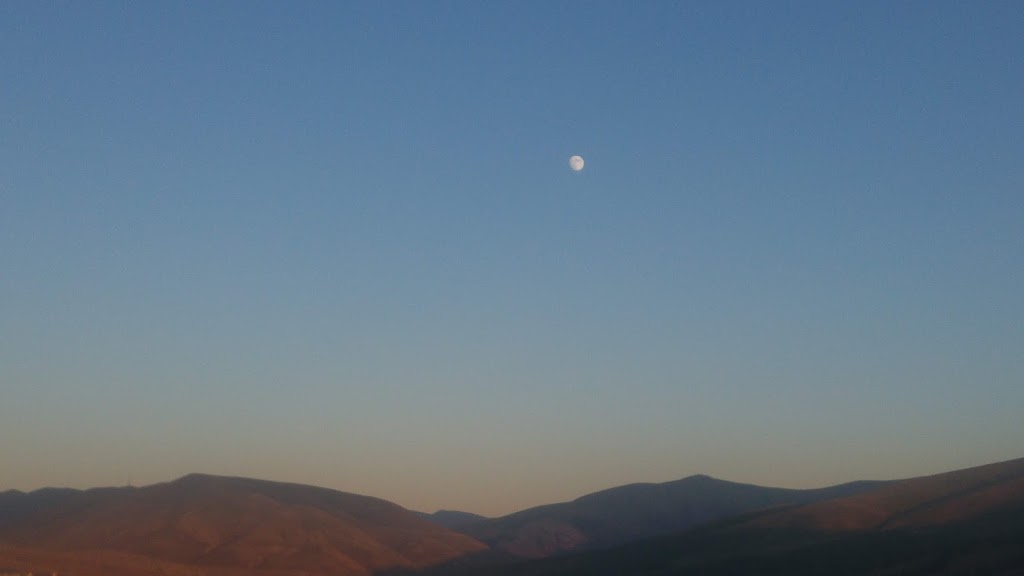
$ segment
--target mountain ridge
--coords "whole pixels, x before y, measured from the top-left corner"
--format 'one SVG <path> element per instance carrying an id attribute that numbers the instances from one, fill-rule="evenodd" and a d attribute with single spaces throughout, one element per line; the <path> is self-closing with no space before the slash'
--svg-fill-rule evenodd
<path id="1" fill-rule="evenodd" d="M 1024 458 L 890 482 L 871 490 L 833 499 L 750 512 L 683 530 L 604 549 L 463 570 L 438 571 L 431 574 L 490 576 L 592 576 L 625 573 L 641 576 L 682 576 L 693 574 L 728 576 L 749 574 L 798 576 L 824 573 L 854 576 L 901 576 L 997 574 L 1019 576 L 1024 570 L 1024 466 Z"/>
<path id="2" fill-rule="evenodd" d="M 663 483 L 634 483 L 590 493 L 566 502 L 542 505 L 497 518 L 461 525 L 454 528 L 511 555 L 526 558 L 538 558 L 575 551 L 608 547 L 668 532 L 681 530 L 703 523 L 757 509 L 822 500 L 864 491 L 883 485 L 887 481 L 856 481 L 823 488 L 797 489 L 766 487 L 717 479 L 702 473 Z"/>
<path id="3" fill-rule="evenodd" d="M 485 549 L 484 545 L 465 535 L 453 532 L 423 519 L 396 504 L 377 498 L 305 485 L 235 477 L 190 474 L 172 481 L 136 488 L 96 488 L 65 495 L 57 502 L 44 502 L 32 511 L 20 510 L 18 517 L 0 523 L 0 542 L 29 556 L 51 551 L 67 556 L 103 553 L 119 557 L 132 565 L 131 573 L 148 559 L 171 566 L 198 566 L 211 573 L 242 568 L 252 571 L 289 571 L 299 574 L 337 573 L 363 575 L 390 568 L 418 569 Z M 81 565 L 75 571 L 85 573 Z"/>
<path id="4" fill-rule="evenodd" d="M 430 521 L 450 529 L 455 529 L 476 522 L 487 520 L 489 518 L 482 515 L 463 511 L 442 509 L 431 513 L 421 512 L 417 512 L 418 515 Z"/>
<path id="5" fill-rule="evenodd" d="M 768 574 L 818 574 L 823 560 L 830 566 L 849 566 L 847 574 L 958 574 L 963 565 L 984 574 L 1024 565 L 1024 544 L 1013 536 L 1024 530 L 1024 458 L 898 481 L 860 481 L 806 490 L 765 487 L 727 481 L 700 474 L 664 483 L 634 483 L 583 495 L 571 501 L 539 506 L 499 518 L 476 520 L 476 515 L 455 511 L 416 513 L 383 499 L 301 484 L 197 473 L 144 487 L 56 488 L 0 492 L 0 572 L 57 571 L 83 576 L 130 574 L 137 576 L 309 576 L 328 573 L 350 576 L 377 576 L 407 574 L 520 575 L 606 574 L 609 570 L 661 576 L 690 573 L 745 574 L 755 565 Z M 445 529 L 431 516 L 473 520 L 461 533 Z"/>

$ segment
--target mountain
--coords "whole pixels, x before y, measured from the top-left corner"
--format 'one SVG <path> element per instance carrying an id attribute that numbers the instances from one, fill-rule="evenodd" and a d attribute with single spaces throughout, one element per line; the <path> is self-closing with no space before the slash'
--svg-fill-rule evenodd
<path id="1" fill-rule="evenodd" d="M 760 527 L 824 531 L 858 531 L 901 528 L 918 528 L 941 524 L 949 520 L 961 520 L 991 511 L 1024 504 L 1024 458 L 1015 460 L 897 482 L 863 494 L 841 499 L 819 503 L 763 516 L 752 522 L 752 526 Z"/>
<path id="2" fill-rule="evenodd" d="M 744 514 L 675 534 L 664 535 L 608 549 L 473 570 L 474 576 L 591 576 L 628 573 L 638 576 L 707 575 L 795 575 L 828 574 L 857 576 L 880 575 L 904 576 L 923 575 L 1024 574 L 1024 458 L 1006 462 L 889 483 L 869 491 L 825 501 Z"/>
<path id="3" fill-rule="evenodd" d="M 83 576 L 113 572 L 139 574 L 175 573 L 230 574 L 240 573 L 304 575 L 322 573 L 364 575 L 387 569 L 418 569 L 486 549 L 479 541 L 436 525 L 399 506 L 383 500 L 303 485 L 195 474 L 167 483 L 140 488 L 105 488 L 82 491 L 19 494 L 4 493 L 0 501 L 0 567 L 70 571 Z"/>
<path id="4" fill-rule="evenodd" d="M 700 524 L 746 512 L 779 506 L 814 502 L 862 492 L 881 486 L 884 482 L 855 482 L 826 488 L 807 490 L 771 488 L 725 481 L 702 475 L 695 475 L 675 481 L 658 484 L 631 484 L 583 496 L 573 501 L 537 507 L 499 518 L 460 525 L 455 528 L 486 543 L 495 549 L 523 558 L 538 558 L 566 552 L 608 547 L 660 534 L 678 531 Z"/>
<path id="5" fill-rule="evenodd" d="M 11 490 L 0 493 L 0 529 L 9 524 L 13 523 L 42 508 L 56 506 L 67 498 L 79 493 L 78 490 L 62 488 L 46 488 L 27 493 L 15 490 Z"/>
<path id="6" fill-rule="evenodd" d="M 384 500 L 315 487 L 240 478 L 195 475 L 142 488 L 57 489 L 0 492 L 0 573 L 59 573 L 80 576 L 127 574 L 137 576 L 310 576 L 316 574 L 354 575 L 537 576 L 632 574 L 637 576 L 775 574 L 917 575 L 1024 574 L 1024 458 L 965 470 L 892 482 L 861 482 L 814 490 L 767 488 L 697 476 L 662 484 L 634 484 L 587 495 L 570 502 L 534 508 L 501 518 L 476 520 L 461 529 L 493 543 L 493 550 L 476 540 Z M 439 513 L 438 518 L 470 519 L 471 514 Z"/>
<path id="7" fill-rule="evenodd" d="M 489 518 L 477 514 L 466 512 L 450 510 L 440 510 L 433 513 L 416 512 L 421 517 L 444 527 L 452 529 L 456 529 L 471 524 L 485 521 Z"/>

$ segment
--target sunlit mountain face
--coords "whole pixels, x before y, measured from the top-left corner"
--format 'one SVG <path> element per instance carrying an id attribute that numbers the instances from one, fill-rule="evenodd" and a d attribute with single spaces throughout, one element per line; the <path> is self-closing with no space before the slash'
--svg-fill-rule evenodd
<path id="1" fill-rule="evenodd" d="M 1024 526 L 1024 458 L 942 474 L 888 482 L 855 482 L 814 490 L 768 488 L 697 476 L 662 484 L 632 484 L 492 519 L 451 511 L 434 515 L 411 512 L 385 500 L 306 485 L 195 474 L 170 482 L 138 488 L 99 488 L 88 490 L 48 490 L 0 493 L 0 564 L 18 572 L 46 570 L 78 574 L 272 574 L 452 574 L 486 576 L 493 574 L 603 574 L 611 565 L 638 574 L 738 573 L 760 564 L 769 573 L 809 573 L 826 561 L 849 567 L 849 574 L 869 574 L 873 570 L 905 569 L 912 573 L 955 573 L 966 568 L 992 573 L 1022 565 L 1024 551 L 1016 531 Z"/>

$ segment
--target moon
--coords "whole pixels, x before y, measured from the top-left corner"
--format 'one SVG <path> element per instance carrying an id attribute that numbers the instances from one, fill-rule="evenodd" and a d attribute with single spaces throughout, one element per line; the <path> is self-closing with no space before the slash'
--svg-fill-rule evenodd
<path id="1" fill-rule="evenodd" d="M 585 163 L 583 158 L 578 155 L 573 155 L 569 160 L 569 165 L 571 169 L 575 172 L 580 172 L 583 168 Z"/>

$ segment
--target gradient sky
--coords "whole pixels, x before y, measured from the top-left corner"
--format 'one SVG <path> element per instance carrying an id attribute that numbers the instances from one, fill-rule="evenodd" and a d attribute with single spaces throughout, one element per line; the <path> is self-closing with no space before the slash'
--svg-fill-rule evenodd
<path id="1" fill-rule="evenodd" d="M 154 483 L 197 471 L 302 482 L 378 496 L 418 510 L 453 508 L 493 515 L 634 481 L 666 481 L 697 473 L 762 484 L 805 488 L 861 478 L 906 478 L 1024 455 L 1024 2 L 579 3 L 493 2 L 0 2 L 0 489 Z M 568 170 L 573 153 L 587 159 L 582 173 Z"/>

